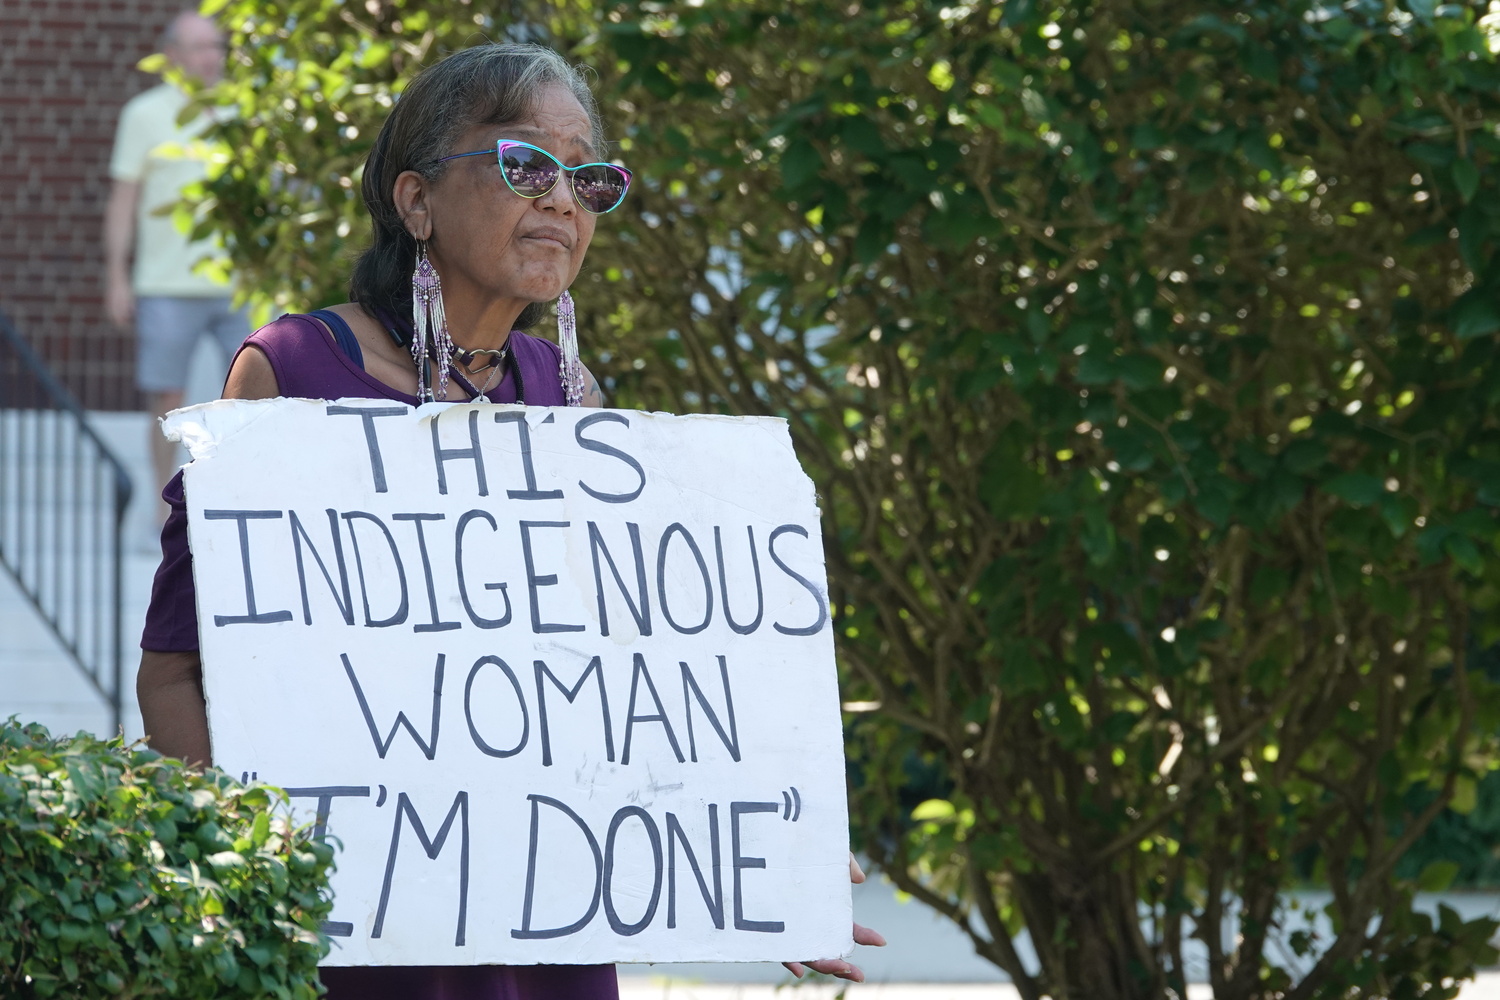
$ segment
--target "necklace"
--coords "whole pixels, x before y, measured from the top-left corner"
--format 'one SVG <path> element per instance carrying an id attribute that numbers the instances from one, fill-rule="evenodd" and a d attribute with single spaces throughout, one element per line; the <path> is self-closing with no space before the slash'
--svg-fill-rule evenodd
<path id="1" fill-rule="evenodd" d="M 487 394 L 499 373 L 500 369 L 498 365 L 490 365 L 490 373 L 483 386 L 476 390 L 472 382 L 456 371 L 452 375 L 471 396 L 470 403 L 486 403 L 490 402 Z"/>
<path id="2" fill-rule="evenodd" d="M 522 371 L 511 355 L 510 344 L 498 349 L 480 349 L 465 351 L 453 345 L 449 357 L 459 365 L 449 370 L 451 375 L 470 396 L 470 403 L 489 403 L 488 393 L 505 362 L 509 361 L 516 390 L 516 404 L 525 405 L 525 392 Z M 460 368 L 472 375 L 487 369 L 492 369 L 482 389 L 478 387 L 460 372 Z M 436 393 L 431 387 L 418 397 L 428 402 L 436 401 Z M 480 355 L 489 355 L 489 361 L 481 367 L 472 367 L 473 363 Z M 387 332 L 400 343 L 398 332 L 394 326 L 387 326 Z"/>
<path id="3" fill-rule="evenodd" d="M 452 371 L 453 376 L 471 397 L 470 403 L 490 403 L 488 393 L 500 374 L 504 363 L 509 361 L 516 387 L 516 403 L 524 405 L 524 385 L 520 368 L 514 361 L 508 344 L 498 350 L 482 349 L 463 351 L 455 346 L 452 353 L 456 366 Z M 488 369 L 490 373 L 482 387 L 478 387 L 460 372 L 460 368 L 471 376 Z M 476 368 L 472 364 L 480 355 L 488 355 L 489 359 L 482 367 Z"/>
<path id="4" fill-rule="evenodd" d="M 509 349 L 508 344 L 498 349 L 482 349 L 464 350 L 455 345 L 451 353 L 452 360 L 461 365 L 469 375 L 474 375 L 486 368 L 495 367 L 504 362 L 508 355 Z M 482 356 L 488 356 L 489 360 L 483 365 L 476 368 L 473 363 Z"/>

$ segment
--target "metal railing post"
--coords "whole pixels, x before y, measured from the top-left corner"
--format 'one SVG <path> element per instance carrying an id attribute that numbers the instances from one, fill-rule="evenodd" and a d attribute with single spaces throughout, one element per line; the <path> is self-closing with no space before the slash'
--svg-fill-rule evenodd
<path id="1" fill-rule="evenodd" d="M 121 462 L 88 423 L 84 410 L 5 315 L 0 311 L 0 563 L 107 706 L 113 733 L 121 733 L 123 709 L 123 531 L 133 483 Z M 71 465 L 72 476 L 64 476 L 64 465 Z M 71 614 L 68 608 L 68 592 L 73 595 Z M 64 508 L 76 504 L 71 517 Z"/>

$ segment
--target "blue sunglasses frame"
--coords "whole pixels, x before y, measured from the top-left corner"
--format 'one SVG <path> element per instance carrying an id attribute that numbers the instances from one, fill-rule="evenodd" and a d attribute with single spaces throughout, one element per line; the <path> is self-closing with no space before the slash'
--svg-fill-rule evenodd
<path id="1" fill-rule="evenodd" d="M 533 144 L 514 140 L 498 140 L 494 148 L 451 155 L 434 161 L 440 163 L 455 159 L 473 156 L 494 155 L 506 185 L 517 196 L 531 200 L 543 197 L 555 188 L 557 181 L 566 173 L 569 180 L 569 189 L 579 207 L 593 215 L 607 214 L 622 205 L 633 178 L 633 172 L 620 165 L 598 161 L 571 167 L 564 164 L 546 150 Z M 517 189 L 508 176 L 503 164 L 505 150 L 512 147 L 521 147 L 539 153 L 554 164 L 559 169 L 552 182 L 545 190 L 533 194 L 527 194 Z M 617 201 L 609 208 L 602 211 L 596 211 L 588 206 L 576 187 L 577 172 L 592 167 L 605 167 L 624 176 L 624 186 Z"/>

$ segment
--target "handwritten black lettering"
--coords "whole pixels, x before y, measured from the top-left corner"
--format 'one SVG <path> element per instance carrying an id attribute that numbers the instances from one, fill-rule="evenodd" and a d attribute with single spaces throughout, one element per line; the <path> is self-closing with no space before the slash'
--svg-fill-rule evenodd
<path id="1" fill-rule="evenodd" d="M 605 862 L 602 880 L 602 896 L 606 917 L 612 930 L 622 936 L 634 936 L 649 926 L 657 909 L 662 888 L 663 864 L 661 838 L 655 822 L 645 810 L 638 806 L 625 806 L 618 810 L 612 819 L 607 834 L 604 856 Z M 651 894 L 643 915 L 635 923 L 627 923 L 621 920 L 614 906 L 612 891 L 616 839 L 623 822 L 633 817 L 641 823 L 649 839 L 652 853 L 654 878 Z"/>
<path id="2" fill-rule="evenodd" d="M 729 588 L 720 527 L 714 525 L 714 539 L 721 599 L 725 620 L 736 634 L 746 635 L 753 633 L 760 625 L 764 612 L 764 596 L 762 580 L 756 550 L 753 526 L 747 526 L 748 546 L 750 552 L 755 585 L 757 609 L 755 616 L 749 624 L 741 625 L 735 622 L 729 604 Z"/>
<path id="3" fill-rule="evenodd" d="M 682 523 L 672 523 L 663 534 L 659 546 L 657 564 L 657 587 L 662 614 L 673 629 L 682 634 L 696 634 L 707 628 L 711 621 L 713 610 L 713 593 L 711 580 L 705 559 L 688 529 Z M 705 605 L 703 621 L 694 626 L 681 626 L 673 619 L 668 604 L 666 588 L 666 569 L 670 544 L 673 537 L 680 534 L 687 544 L 696 562 L 703 584 Z"/>
<path id="4" fill-rule="evenodd" d="M 631 522 L 626 524 L 635 563 L 637 592 L 637 600 L 632 599 L 622 576 L 605 543 L 602 533 L 595 522 L 589 521 L 588 526 L 592 561 L 596 588 L 601 635 L 608 636 L 610 631 L 600 559 L 601 553 L 608 565 L 617 587 L 635 623 L 639 635 L 649 637 L 652 633 L 648 585 L 638 524 Z"/>
<path id="5" fill-rule="evenodd" d="M 511 937 L 518 939 L 545 939 L 566 936 L 586 927 L 599 910 L 602 892 L 603 857 L 597 840 L 585 821 L 572 809 L 557 799 L 537 794 L 526 796 L 531 803 L 530 836 L 521 928 L 511 930 Z M 583 833 L 593 856 L 595 867 L 595 883 L 590 904 L 583 916 L 568 925 L 545 929 L 533 929 L 531 925 L 535 892 L 539 838 L 539 806 L 544 804 L 558 810 L 567 815 Z"/>
<path id="6" fill-rule="evenodd" d="M 544 675 L 562 693 L 569 704 L 574 703 L 590 673 L 596 677 L 607 760 L 613 762 L 615 758 L 611 721 L 601 659 L 595 655 L 572 687 L 568 689 L 541 659 L 535 660 L 534 665 L 539 728 L 542 745 L 542 762 L 544 766 L 551 766 L 553 761 L 551 750 L 546 693 L 543 681 Z"/>
<path id="7" fill-rule="evenodd" d="M 537 575 L 535 568 L 531 539 L 531 530 L 539 528 L 567 528 L 571 522 L 547 521 L 520 521 L 520 527 L 524 561 L 526 570 L 533 632 L 539 634 L 584 631 L 586 626 L 579 624 L 561 624 L 541 621 L 538 593 L 540 587 L 557 585 L 558 579 L 557 574 Z"/>
<path id="8" fill-rule="evenodd" d="M 621 759 L 621 765 L 630 764 L 630 755 L 634 725 L 638 722 L 659 722 L 679 763 L 685 760 L 670 722 L 642 654 L 638 652 L 633 654 L 633 667 L 631 687 Z M 638 715 L 636 711 L 639 682 L 644 678 L 649 695 L 656 709 L 654 714 Z"/>
<path id="9" fill-rule="evenodd" d="M 403 565 L 397 545 L 390 531 L 378 517 L 370 513 L 361 511 L 352 511 L 341 514 L 347 523 L 355 556 L 356 566 L 361 589 L 361 595 L 366 627 L 385 627 L 402 624 L 409 614 L 409 595 Z M 400 588 L 400 602 L 396 612 L 387 618 L 378 621 L 373 619 L 370 609 L 369 594 L 359 541 L 354 525 L 356 519 L 371 521 L 379 528 L 389 548 L 396 566 L 396 578 Z"/>
<path id="10" fill-rule="evenodd" d="M 248 521 L 278 519 L 283 516 L 280 510 L 230 510 L 208 509 L 203 511 L 204 520 L 235 520 L 237 524 L 247 611 L 246 615 L 214 615 L 214 623 L 217 628 L 232 624 L 266 624 L 292 620 L 293 616 L 290 610 L 270 612 L 257 612 L 251 568 Z"/>
<path id="11" fill-rule="evenodd" d="M 302 551 L 303 541 L 311 553 L 328 586 L 337 607 L 346 624 L 353 626 L 354 620 L 351 590 L 336 511 L 330 507 L 326 512 L 329 522 L 334 556 L 339 575 L 339 584 L 335 585 L 328 568 L 295 511 L 288 511 L 305 624 L 312 625 L 312 619 Z"/>
<path id="12" fill-rule="evenodd" d="M 369 797 L 370 791 L 369 786 L 321 786 L 317 787 L 288 787 L 284 789 L 289 798 L 313 797 L 317 799 L 313 832 L 314 839 L 321 842 L 326 837 L 333 799 L 343 797 Z M 348 921 L 329 920 L 320 921 L 319 931 L 331 937 L 351 937 L 353 933 L 353 923 Z"/>
<path id="13" fill-rule="evenodd" d="M 399 416 L 409 413 L 408 407 L 356 407 L 329 405 L 325 412 L 329 415 L 358 415 L 362 420 L 374 485 L 376 493 L 384 493 L 388 491 L 383 462 L 374 425 L 374 418 L 385 416 Z"/>
<path id="14" fill-rule="evenodd" d="M 728 733 L 702 691 L 686 661 L 680 661 L 683 683 L 683 698 L 689 738 L 691 760 L 696 763 L 698 759 L 694 733 L 692 704 L 689 696 L 690 690 L 696 698 L 713 728 L 730 753 L 733 760 L 738 763 L 741 758 L 732 696 L 727 671 L 726 657 L 719 654 L 718 659 L 728 722 Z"/>
<path id="15" fill-rule="evenodd" d="M 529 715 L 519 681 L 505 661 L 493 655 L 479 657 L 472 667 L 465 684 L 464 707 L 469 731 L 475 746 L 488 756 L 503 758 L 514 756 L 524 749 L 529 737 Z M 472 709 L 472 692 L 476 677 L 487 664 L 499 667 L 514 689 L 517 703 L 520 709 L 522 721 L 520 737 L 514 746 L 506 750 L 496 749 L 481 737 L 475 724 Z"/>
<path id="16" fill-rule="evenodd" d="M 772 559 L 780 569 L 804 587 L 815 599 L 818 609 L 818 617 L 812 625 L 803 627 L 789 627 L 774 622 L 774 628 L 783 634 L 799 636 L 818 634 L 828 621 L 828 607 L 823 592 L 810 580 L 789 567 L 778 555 L 775 549 L 775 544 L 778 537 L 789 532 L 806 538 L 810 536 L 807 529 L 795 524 L 786 524 L 772 531 L 768 541 L 768 550 Z"/>
<path id="17" fill-rule="evenodd" d="M 316 786 L 314 787 L 288 787 L 284 789 L 289 798 L 299 798 L 308 797 L 317 799 L 313 836 L 315 840 L 322 841 L 327 833 L 328 824 L 333 798 L 350 797 L 367 797 L 371 794 L 369 786 Z"/>
<path id="18" fill-rule="evenodd" d="M 430 608 L 431 622 L 413 625 L 413 631 L 419 633 L 446 631 L 462 627 L 460 622 L 440 620 L 432 569 L 423 528 L 423 522 L 445 520 L 445 515 L 438 513 L 394 513 L 391 519 L 397 521 L 411 521 L 415 529 Z"/>
<path id="19" fill-rule="evenodd" d="M 484 589 L 490 591 L 498 590 L 504 600 L 505 610 L 502 618 L 494 619 L 482 617 L 472 607 L 467 587 L 463 556 L 464 551 L 465 531 L 469 523 L 475 519 L 483 519 L 494 532 L 499 528 L 493 516 L 483 510 L 475 509 L 466 512 L 458 521 L 455 536 L 455 555 L 456 573 L 461 601 L 466 613 L 474 625 L 483 629 L 497 629 L 511 622 L 512 610 L 506 583 L 484 583 Z"/>
<path id="20" fill-rule="evenodd" d="M 526 500 L 553 499 L 561 498 L 563 494 L 561 490 L 538 491 L 533 461 L 530 429 L 523 411 L 508 411 L 494 414 L 495 423 L 513 423 L 517 426 L 526 490 L 507 490 L 507 497 L 511 499 Z M 554 416 L 550 414 L 542 422 L 549 423 L 554 422 Z"/>
<path id="21" fill-rule="evenodd" d="M 457 817 L 461 817 L 460 833 L 459 892 L 457 926 L 454 946 L 461 947 L 465 944 L 469 869 L 469 796 L 467 791 L 459 791 L 435 838 L 429 839 L 422 821 L 405 792 L 399 794 L 388 855 L 375 922 L 371 932 L 371 938 L 381 938 L 391 891 L 403 820 L 409 817 L 411 825 L 429 861 L 437 859 Z"/>
<path id="22" fill-rule="evenodd" d="M 766 860 L 760 857 L 746 857 L 741 855 L 741 815 L 778 812 L 778 804 L 770 802 L 746 802 L 736 801 L 730 803 L 730 816 L 733 875 L 733 912 L 735 929 L 768 933 L 784 933 L 784 922 L 753 920 L 745 918 L 743 910 L 742 873 L 746 870 L 766 868 Z"/>
<path id="23" fill-rule="evenodd" d="M 435 664 L 429 740 L 424 741 L 404 712 L 399 712 L 387 736 L 382 740 L 364 692 L 347 654 L 340 654 L 345 671 L 350 681 L 379 757 L 384 759 L 399 729 L 405 727 L 428 760 L 434 760 L 437 748 L 440 726 L 441 700 L 446 654 L 438 653 Z"/>
<path id="24" fill-rule="evenodd" d="M 629 420 L 624 415 L 610 412 L 601 412 L 584 417 L 575 424 L 575 441 L 586 450 L 618 459 L 634 470 L 639 480 L 635 489 L 628 493 L 609 493 L 595 490 L 580 480 L 578 485 L 593 498 L 608 503 L 626 503 L 637 499 L 643 491 L 646 484 L 646 477 L 643 467 L 634 457 L 606 443 L 585 437 L 584 432 L 593 425 L 602 422 L 614 422 L 629 426 Z"/>
<path id="25" fill-rule="evenodd" d="M 708 806 L 708 821 L 710 841 L 710 869 L 712 873 L 713 889 L 711 894 L 697 857 L 677 816 L 671 812 L 666 813 L 668 871 L 668 911 L 667 928 L 676 928 L 676 878 L 675 845 L 679 842 L 716 929 L 723 930 L 725 926 L 720 851 L 720 840 L 717 822 L 717 805 L 711 802 Z"/>
<path id="26" fill-rule="evenodd" d="M 439 493 L 445 495 L 449 492 L 444 464 L 450 460 L 471 459 L 474 463 L 478 496 L 488 496 L 486 474 L 477 430 L 478 408 L 468 410 L 468 432 L 471 445 L 467 448 L 446 449 L 440 446 L 439 429 L 439 415 L 434 415 L 430 422 L 431 435 Z"/>

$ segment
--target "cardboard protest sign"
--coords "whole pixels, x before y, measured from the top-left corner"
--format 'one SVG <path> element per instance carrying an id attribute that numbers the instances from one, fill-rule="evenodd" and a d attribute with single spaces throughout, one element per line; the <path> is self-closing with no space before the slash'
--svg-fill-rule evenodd
<path id="1" fill-rule="evenodd" d="M 783 420 L 561 408 L 285 399 L 215 402 L 173 413 L 166 426 L 194 455 L 185 480 L 214 763 L 288 788 L 302 814 L 339 843 L 330 965 L 446 965 L 807 959 L 852 951 L 843 752 L 818 514 L 812 484 L 798 466 Z"/>

